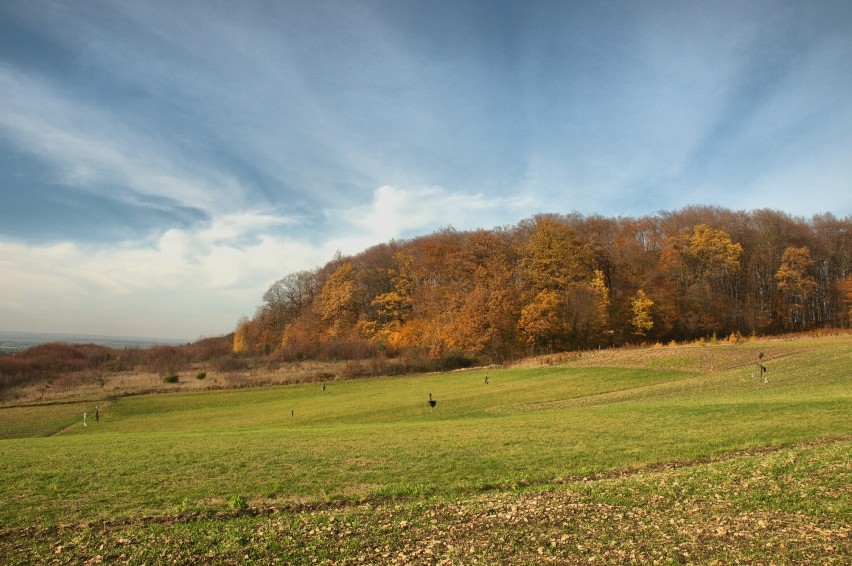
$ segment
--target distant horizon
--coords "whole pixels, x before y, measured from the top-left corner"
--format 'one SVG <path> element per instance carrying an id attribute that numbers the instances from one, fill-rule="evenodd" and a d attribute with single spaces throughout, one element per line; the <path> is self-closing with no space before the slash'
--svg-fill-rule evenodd
<path id="1" fill-rule="evenodd" d="M 7 351 L 16 351 L 40 344 L 54 342 L 60 342 L 72 344 L 93 343 L 112 347 L 125 345 L 133 346 L 177 345 L 194 342 L 200 338 L 192 339 L 168 338 L 148 336 L 108 335 L 99 334 L 66 332 L 48 332 L 30 331 L 0 330 L 0 352 Z"/>

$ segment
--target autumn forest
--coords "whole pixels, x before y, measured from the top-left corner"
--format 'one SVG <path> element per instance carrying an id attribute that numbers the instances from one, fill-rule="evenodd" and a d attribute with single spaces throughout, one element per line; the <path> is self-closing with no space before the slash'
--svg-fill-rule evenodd
<path id="1" fill-rule="evenodd" d="M 513 226 L 463 232 L 448 228 L 426 236 L 380 244 L 348 258 L 339 254 L 321 268 L 289 274 L 270 286 L 254 316 L 240 321 L 234 334 L 235 352 L 275 353 L 288 359 L 339 359 L 377 356 L 433 359 L 458 358 L 490 364 L 527 355 L 630 344 L 707 339 L 727 339 L 831 327 L 849 327 L 852 310 L 852 218 L 839 219 L 828 213 L 805 219 L 774 210 L 734 211 L 715 207 L 692 207 L 639 218 L 541 214 Z"/>

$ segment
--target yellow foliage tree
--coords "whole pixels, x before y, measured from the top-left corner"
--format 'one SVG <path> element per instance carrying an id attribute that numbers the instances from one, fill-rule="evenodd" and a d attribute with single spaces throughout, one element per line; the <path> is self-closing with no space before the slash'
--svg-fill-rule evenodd
<path id="1" fill-rule="evenodd" d="M 740 267 L 740 261 L 743 251 L 742 245 L 731 240 L 730 235 L 723 230 L 714 228 L 700 223 L 691 229 L 685 228 L 676 235 L 668 238 L 661 257 L 662 267 L 683 285 L 688 285 L 716 279 L 737 271 Z"/>
<path id="2" fill-rule="evenodd" d="M 814 264 L 810 254 L 810 250 L 806 247 L 787 247 L 783 253 L 780 266 L 774 277 L 787 305 L 785 316 L 786 325 L 791 328 L 805 323 L 804 309 L 807 300 L 817 288 L 817 284 L 815 280 L 810 274 Z"/>
<path id="3" fill-rule="evenodd" d="M 590 286 L 594 293 L 596 300 L 596 316 L 597 314 L 596 326 L 597 330 L 601 331 L 605 330 L 609 323 L 609 309 L 610 305 L 609 290 L 607 287 L 604 275 L 601 270 L 595 269 Z"/>
<path id="4" fill-rule="evenodd" d="M 576 233 L 567 223 L 550 216 L 537 217 L 534 229 L 521 262 L 533 290 L 538 291 L 546 289 L 555 290 L 559 289 L 566 290 L 571 284 L 583 281 L 588 281 L 591 275 L 591 260 L 589 252 L 583 245 Z"/>
<path id="5" fill-rule="evenodd" d="M 328 335 L 334 337 L 341 336 L 357 322 L 358 312 L 355 299 L 357 287 L 355 279 L 354 265 L 347 261 L 340 266 L 329 278 L 323 287 L 318 298 L 318 313 L 326 325 Z"/>
<path id="6" fill-rule="evenodd" d="M 315 348 L 317 344 L 323 340 L 321 333 L 321 323 L 316 314 L 312 309 L 308 309 L 291 323 L 286 326 L 281 339 L 280 346 L 286 349 L 305 352 Z"/>
<path id="7" fill-rule="evenodd" d="M 246 352 L 250 350 L 250 341 L 248 335 L 250 321 L 244 316 L 239 322 L 234 334 L 233 351 L 236 353 Z"/>
<path id="8" fill-rule="evenodd" d="M 704 224 L 699 224 L 691 228 L 685 228 L 667 239 L 659 261 L 661 271 L 672 285 L 672 298 L 676 311 L 675 318 L 682 331 L 693 334 L 715 331 L 723 326 L 724 318 L 730 314 L 726 307 L 731 301 L 731 278 L 741 267 L 742 245 L 734 242 L 724 230 L 713 228 Z"/>
<path id="9" fill-rule="evenodd" d="M 561 317 L 561 302 L 558 292 L 551 290 L 543 290 L 538 293 L 533 300 L 522 309 L 519 321 L 519 327 L 528 344 L 535 347 L 546 347 L 552 350 L 564 333 L 564 327 Z"/>
<path id="10" fill-rule="evenodd" d="M 413 304 L 414 278 L 412 272 L 412 266 L 413 260 L 410 254 L 399 252 L 396 256 L 399 266 L 393 273 L 393 290 L 379 295 L 372 300 L 371 304 L 378 308 L 378 320 L 368 320 L 359 322 L 359 328 L 366 337 L 378 343 L 394 349 L 404 346 L 406 335 L 403 331 L 403 327 L 411 315 Z"/>
<path id="11" fill-rule="evenodd" d="M 653 320 L 651 314 L 651 308 L 654 303 L 651 299 L 647 297 L 644 291 L 641 288 L 637 293 L 636 297 L 631 301 L 631 324 L 633 328 L 633 334 L 640 337 L 644 337 L 653 327 Z"/>
<path id="12" fill-rule="evenodd" d="M 493 360 L 501 359 L 517 345 L 517 323 L 519 314 L 518 283 L 509 259 L 513 251 L 508 241 L 498 235 L 478 230 L 467 237 L 456 255 L 448 261 L 453 276 L 447 296 L 448 313 L 447 344 L 449 348 L 487 357 Z"/>

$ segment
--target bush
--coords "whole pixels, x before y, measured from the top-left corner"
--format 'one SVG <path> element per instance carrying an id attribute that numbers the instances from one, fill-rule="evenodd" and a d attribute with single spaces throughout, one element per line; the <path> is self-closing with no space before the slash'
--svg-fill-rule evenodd
<path id="1" fill-rule="evenodd" d="M 476 364 L 476 360 L 461 352 L 451 352 L 442 357 L 429 360 L 429 371 L 449 371 L 471 367 Z"/>
<path id="2" fill-rule="evenodd" d="M 8 355 L 0 355 L 0 389 L 11 387 L 30 382 L 40 377 L 46 377 L 41 375 L 33 375 L 31 364 L 26 360 Z"/>
<path id="3" fill-rule="evenodd" d="M 185 351 L 177 347 L 171 346 L 156 346 L 144 351 L 145 361 L 148 371 L 155 372 L 168 372 L 185 369 L 189 369 L 189 361 Z"/>
<path id="4" fill-rule="evenodd" d="M 351 360 L 346 362 L 341 372 L 344 377 L 349 378 L 357 378 L 369 376 L 372 373 L 368 365 L 359 361 Z"/>
<path id="5" fill-rule="evenodd" d="M 228 507 L 233 510 L 244 510 L 248 508 L 248 503 L 245 497 L 239 494 L 235 494 L 230 497 L 228 503 Z"/>
<path id="6" fill-rule="evenodd" d="M 228 335 L 216 337 L 199 339 L 199 340 L 182 348 L 189 357 L 195 361 L 209 361 L 220 357 L 229 355 L 233 350 L 233 333 Z"/>
<path id="7" fill-rule="evenodd" d="M 177 383 L 179 382 L 179 378 L 178 374 L 174 373 L 169 373 L 165 375 L 164 374 L 163 381 L 165 383 Z"/>
<path id="8" fill-rule="evenodd" d="M 213 367 L 216 371 L 223 372 L 234 372 L 246 370 L 249 366 L 249 360 L 233 355 L 227 355 L 214 359 L 212 362 Z"/>
<path id="9" fill-rule="evenodd" d="M 729 343 L 736 344 L 743 342 L 743 338 L 742 334 L 738 331 L 735 332 L 730 334 L 727 340 Z"/>
<path id="10" fill-rule="evenodd" d="M 309 342 L 294 344 L 289 344 L 271 353 L 275 360 L 288 362 L 308 360 L 327 361 L 338 361 L 365 360 L 376 356 L 378 351 L 374 343 L 362 340 L 336 338 L 326 341 Z"/>
<path id="11" fill-rule="evenodd" d="M 206 377 L 206 373 L 205 371 L 201 371 L 196 374 L 196 379 L 201 380 L 205 379 Z"/>
<path id="12" fill-rule="evenodd" d="M 86 364 L 86 359 L 83 353 L 64 343 L 46 343 L 32 347 L 22 352 L 18 355 L 29 362 L 35 375 L 44 375 L 52 373 L 59 373 L 82 370 Z"/>

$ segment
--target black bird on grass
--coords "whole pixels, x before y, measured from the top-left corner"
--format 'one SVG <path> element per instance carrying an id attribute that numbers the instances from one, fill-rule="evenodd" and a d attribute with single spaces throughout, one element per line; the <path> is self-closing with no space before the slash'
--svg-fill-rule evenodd
<path id="1" fill-rule="evenodd" d="M 433 409 L 436 405 L 436 400 L 432 399 L 432 395 L 433 394 L 429 393 L 429 398 L 428 403 Z"/>

